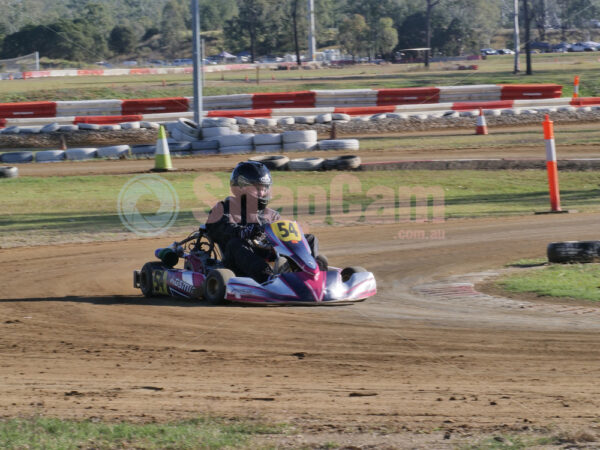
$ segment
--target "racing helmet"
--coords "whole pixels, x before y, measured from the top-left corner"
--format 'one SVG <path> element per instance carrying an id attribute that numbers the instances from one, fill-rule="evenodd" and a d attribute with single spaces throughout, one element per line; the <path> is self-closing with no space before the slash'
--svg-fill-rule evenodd
<path id="1" fill-rule="evenodd" d="M 247 161 L 238 163 L 231 174 L 230 181 L 231 192 L 237 197 L 244 195 L 251 195 L 257 198 L 259 210 L 264 210 L 268 204 L 271 198 L 271 191 L 272 179 L 269 169 L 263 164 L 257 161 Z M 249 189 L 253 187 L 256 189 Z"/>

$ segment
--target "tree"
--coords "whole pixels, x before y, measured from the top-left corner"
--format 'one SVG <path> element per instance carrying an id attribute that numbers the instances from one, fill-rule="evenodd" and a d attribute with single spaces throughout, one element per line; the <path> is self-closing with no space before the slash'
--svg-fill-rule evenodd
<path id="1" fill-rule="evenodd" d="M 117 54 L 123 54 L 130 53 L 134 50 L 137 43 L 137 37 L 132 27 L 122 25 L 114 27 L 111 32 L 108 43 L 110 50 Z"/>
<path id="2" fill-rule="evenodd" d="M 379 20 L 379 25 L 377 29 L 375 47 L 377 52 L 383 56 L 390 55 L 398 43 L 398 33 L 394 26 L 393 20 L 388 17 L 384 17 Z"/>
<path id="3" fill-rule="evenodd" d="M 294 48 L 296 56 L 297 65 L 300 66 L 301 64 L 300 48 L 299 39 L 299 24 L 302 18 L 303 17 L 301 13 L 306 11 L 301 8 L 301 0 L 291 0 L 291 13 L 293 30 Z M 305 0 L 302 0 L 302 4 L 306 4 Z M 307 25 L 305 20 L 304 21 L 305 29 Z M 304 17 L 307 15 L 305 13 Z"/>
<path id="4" fill-rule="evenodd" d="M 426 44 L 427 50 L 425 50 L 425 67 L 429 67 L 430 52 L 431 44 L 431 20 L 432 14 L 434 7 L 438 5 L 442 0 L 426 0 L 426 12 L 425 16 L 426 22 L 425 27 L 426 25 Z"/>
<path id="5" fill-rule="evenodd" d="M 372 58 L 374 54 L 377 50 L 379 33 L 380 19 L 384 17 L 390 17 L 398 7 L 398 2 L 395 0 L 348 0 L 348 5 L 346 8 L 348 14 L 358 14 L 363 17 L 368 28 L 363 37 L 367 49 L 369 54 L 369 58 Z M 391 33 L 386 33 L 391 37 Z"/>
<path id="6" fill-rule="evenodd" d="M 185 15 L 181 4 L 175 0 L 169 0 L 165 5 L 162 12 L 162 16 L 160 28 L 161 32 L 160 42 L 165 54 L 171 57 L 175 56 L 180 49 L 186 27 L 185 22 Z"/>
<path id="7" fill-rule="evenodd" d="M 239 12 L 238 16 L 233 18 L 226 23 L 224 31 L 227 37 L 228 42 L 237 48 L 244 48 L 245 45 L 249 45 L 252 62 L 256 60 L 258 55 L 257 53 L 259 44 L 266 40 L 268 27 L 267 25 L 270 20 L 269 13 L 273 8 L 267 0 L 238 0 L 238 6 Z"/>
<path id="8" fill-rule="evenodd" d="M 354 59 L 363 51 L 367 48 L 365 41 L 366 34 L 369 30 L 364 17 L 359 14 L 355 14 L 347 18 L 339 25 L 339 31 L 338 40 L 341 46 L 352 55 Z"/>

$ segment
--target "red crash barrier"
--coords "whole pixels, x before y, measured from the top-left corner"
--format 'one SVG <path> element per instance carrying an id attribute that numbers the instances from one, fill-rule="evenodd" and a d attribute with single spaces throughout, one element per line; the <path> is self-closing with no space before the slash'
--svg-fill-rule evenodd
<path id="1" fill-rule="evenodd" d="M 272 109 L 253 109 L 251 110 L 218 110 L 210 111 L 205 115 L 208 117 L 227 117 L 232 118 L 236 117 L 255 118 L 267 118 L 271 117 L 272 113 Z"/>
<path id="2" fill-rule="evenodd" d="M 176 112 L 186 112 L 189 108 L 188 100 L 184 97 L 180 97 L 178 98 L 161 98 L 141 99 L 123 100 L 121 109 L 122 115 L 141 114 L 163 113 Z"/>
<path id="3" fill-rule="evenodd" d="M 501 100 L 539 99 L 558 98 L 562 96 L 562 85 L 550 84 L 526 84 L 522 85 L 499 85 L 502 87 L 501 96 Z"/>
<path id="4" fill-rule="evenodd" d="M 41 117 L 56 117 L 56 102 L 51 102 L 41 101 L 39 102 L 6 103 L 0 104 L 0 118 L 18 118 Z"/>
<path id="5" fill-rule="evenodd" d="M 494 109 L 513 108 L 514 104 L 514 100 L 503 100 L 499 101 L 472 102 L 454 102 L 452 108 L 453 110 L 460 111 L 465 111 L 477 109 Z"/>
<path id="6" fill-rule="evenodd" d="M 102 69 L 80 69 L 82 70 L 77 70 L 77 75 L 80 76 L 100 76 L 104 75 L 104 70 Z"/>
<path id="7" fill-rule="evenodd" d="M 253 94 L 252 100 L 253 102 L 253 109 L 286 107 L 289 108 L 297 108 L 316 107 L 316 93 L 311 91 L 301 91 L 299 92 L 271 93 L 261 93 Z"/>
<path id="8" fill-rule="evenodd" d="M 143 120 L 143 115 L 119 115 L 117 116 L 77 116 L 74 120 L 74 124 L 83 123 L 95 124 L 102 125 L 108 125 L 117 124 L 125 122 L 134 122 Z"/>
<path id="9" fill-rule="evenodd" d="M 395 106 L 384 106 L 362 107 L 336 107 L 334 110 L 335 113 L 347 114 L 353 116 L 366 115 L 370 115 L 382 113 L 391 113 L 395 111 Z"/>
<path id="10" fill-rule="evenodd" d="M 439 97 L 440 89 L 433 87 L 424 87 L 422 88 L 408 88 L 386 89 L 378 90 L 377 101 L 377 106 L 392 105 L 412 104 L 435 103 L 439 103 Z"/>
<path id="11" fill-rule="evenodd" d="M 51 72 L 49 71 L 26 71 L 22 73 L 23 80 L 24 79 L 32 78 L 49 77 Z"/>
<path id="12" fill-rule="evenodd" d="M 600 105 L 600 97 L 589 97 L 583 98 L 579 97 L 572 100 L 570 103 L 571 106 L 587 106 Z"/>

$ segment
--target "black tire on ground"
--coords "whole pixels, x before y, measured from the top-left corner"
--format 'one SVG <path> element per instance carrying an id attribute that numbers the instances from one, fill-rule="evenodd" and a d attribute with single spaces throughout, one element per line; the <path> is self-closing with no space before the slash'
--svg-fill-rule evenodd
<path id="1" fill-rule="evenodd" d="M 139 282 L 140 288 L 144 296 L 148 298 L 157 296 L 160 294 L 155 293 L 153 285 L 153 271 L 158 270 L 166 270 L 166 267 L 162 263 L 158 262 L 147 262 L 142 268 L 140 272 L 140 278 Z"/>
<path id="2" fill-rule="evenodd" d="M 565 242 L 558 242 L 550 243 L 547 248 L 547 253 L 548 261 L 554 263 L 581 263 L 600 262 L 600 241 L 569 241 Z"/>
<path id="3" fill-rule="evenodd" d="M 271 156 L 259 156 L 250 158 L 250 160 L 258 161 L 265 165 L 269 170 L 285 170 L 290 160 L 287 156 L 279 155 L 273 155 Z"/>
<path id="4" fill-rule="evenodd" d="M 203 284 L 203 298 L 212 303 L 220 303 L 225 300 L 226 288 L 228 280 L 236 275 L 231 270 L 225 269 L 212 269 L 209 273 Z"/>
<path id="5" fill-rule="evenodd" d="M 345 156 L 340 156 L 328 158 L 324 161 L 323 166 L 324 170 L 350 170 L 358 168 L 361 164 L 361 160 L 359 156 L 355 155 L 343 155 Z"/>
<path id="6" fill-rule="evenodd" d="M 13 166 L 0 166 L 0 178 L 10 178 L 17 177 L 18 175 L 18 168 Z"/>
<path id="7" fill-rule="evenodd" d="M 362 267 L 358 266 L 351 266 L 344 268 L 341 272 L 342 281 L 345 282 L 349 280 L 353 274 L 361 272 L 367 272 L 365 271 L 367 270 Z"/>

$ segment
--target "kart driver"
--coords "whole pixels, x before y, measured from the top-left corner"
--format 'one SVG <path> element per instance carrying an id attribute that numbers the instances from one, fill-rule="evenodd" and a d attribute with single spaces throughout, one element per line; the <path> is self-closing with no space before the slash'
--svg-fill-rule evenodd
<path id="1" fill-rule="evenodd" d="M 260 283 L 266 282 L 273 273 L 272 269 L 267 260 L 273 256 L 269 251 L 253 245 L 252 241 L 262 235 L 264 226 L 280 219 L 279 212 L 267 207 L 271 197 L 271 190 L 272 180 L 270 172 L 266 166 L 256 161 L 246 161 L 238 164 L 231 173 L 230 182 L 230 188 L 233 195 L 217 203 L 212 209 L 206 224 L 207 235 L 217 243 L 223 253 L 224 265 L 239 276 L 248 276 Z M 318 255 L 318 242 L 315 236 L 311 234 L 305 234 L 313 255 L 317 255 L 317 261 L 322 269 L 326 269 L 327 264 L 326 259 L 323 255 Z"/>

